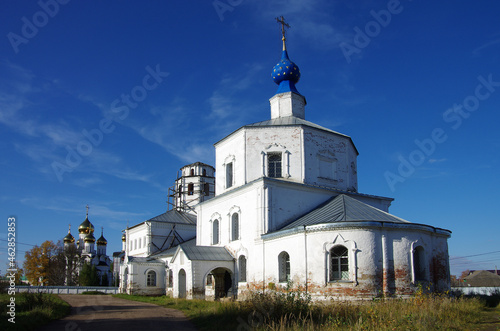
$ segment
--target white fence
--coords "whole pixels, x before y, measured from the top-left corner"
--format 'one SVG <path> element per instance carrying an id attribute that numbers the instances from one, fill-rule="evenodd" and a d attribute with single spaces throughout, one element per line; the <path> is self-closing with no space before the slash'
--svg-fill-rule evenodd
<path id="1" fill-rule="evenodd" d="M 16 286 L 16 292 L 21 293 L 40 293 L 63 294 L 80 294 L 84 292 L 93 291 L 97 291 L 108 294 L 115 294 L 119 293 L 118 287 L 110 287 L 88 286 Z"/>
<path id="2" fill-rule="evenodd" d="M 463 293 L 461 294 L 467 295 L 472 294 L 483 295 L 487 295 L 500 294 L 500 287 L 452 287 L 451 289 L 454 291 L 459 291 Z"/>

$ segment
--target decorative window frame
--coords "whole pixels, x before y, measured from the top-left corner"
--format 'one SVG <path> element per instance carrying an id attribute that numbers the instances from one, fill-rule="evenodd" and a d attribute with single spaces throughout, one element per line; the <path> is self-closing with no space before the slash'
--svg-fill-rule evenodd
<path id="1" fill-rule="evenodd" d="M 291 178 L 290 171 L 290 153 L 285 146 L 276 143 L 267 146 L 261 153 L 262 157 L 262 165 L 261 163 L 262 171 L 262 177 L 268 177 L 268 155 L 274 153 L 281 153 L 282 157 L 282 178 Z"/>
<path id="2" fill-rule="evenodd" d="M 210 234 L 211 232 L 210 239 L 210 245 L 216 245 L 220 244 L 221 240 L 221 228 L 222 218 L 220 214 L 219 213 L 215 213 L 211 216 L 210 223 Z M 216 221 L 218 221 L 218 242 L 216 243 L 214 243 L 214 224 L 212 224 Z"/>
<path id="3" fill-rule="evenodd" d="M 325 269 L 325 273 L 324 277 L 325 281 L 325 285 L 329 284 L 340 283 L 354 283 L 355 286 L 358 285 L 358 278 L 357 271 L 358 269 L 357 254 L 360 250 L 358 249 L 355 241 L 351 240 L 345 240 L 341 234 L 337 234 L 334 239 L 323 244 L 323 248 Z M 329 279 L 331 265 L 330 260 L 330 253 L 332 249 L 337 246 L 343 246 L 347 248 L 348 252 L 349 274 L 348 280 L 336 280 L 330 281 L 330 277 Z"/>
<path id="4" fill-rule="evenodd" d="M 235 156 L 231 154 L 227 156 L 224 160 L 223 166 L 224 170 L 224 189 L 228 189 L 232 187 L 234 187 L 235 183 Z M 228 186 L 227 172 L 228 170 L 226 167 L 230 164 L 232 164 L 231 181 L 230 185 Z"/>
<path id="5" fill-rule="evenodd" d="M 240 207 L 236 206 L 233 206 L 229 211 L 228 215 L 227 213 L 229 225 L 229 237 L 230 241 L 234 241 L 242 239 L 241 238 L 241 211 Z M 232 218 L 234 214 L 238 214 L 238 234 L 237 239 L 233 239 L 233 220 Z"/>

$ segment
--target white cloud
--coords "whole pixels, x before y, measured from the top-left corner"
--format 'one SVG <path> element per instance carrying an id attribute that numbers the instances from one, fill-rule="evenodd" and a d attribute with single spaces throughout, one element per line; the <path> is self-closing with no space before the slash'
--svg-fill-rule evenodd
<path id="1" fill-rule="evenodd" d="M 43 114 L 46 99 L 50 99 L 52 95 L 60 92 L 58 87 L 39 80 L 30 72 L 19 66 L 4 62 L 0 62 L 0 72 L 5 74 L 0 80 L 0 85 L 3 90 L 0 94 L 0 123 L 8 127 L 20 135 L 13 137 L 11 142 L 17 152 L 26 156 L 34 161 L 31 165 L 34 169 L 54 179 L 55 175 L 52 167 L 53 161 L 65 166 L 68 149 L 75 150 L 79 142 L 86 139 L 82 133 L 83 129 L 80 123 L 72 125 L 65 120 L 47 113 Z M 122 158 L 114 153 L 107 152 L 98 146 L 94 146 L 91 154 L 83 157 L 80 165 L 74 168 L 69 175 L 65 173 L 65 177 L 74 176 L 68 181 L 79 186 L 87 186 L 101 183 L 100 175 L 107 175 L 126 180 L 146 182 L 156 186 L 151 175 L 138 173 L 124 166 Z M 76 99 L 92 103 L 102 109 L 103 105 L 95 102 L 91 97 L 84 97 L 80 95 Z M 43 99 L 39 96 L 43 91 Z M 83 173 L 85 178 L 81 179 Z"/>
<path id="2" fill-rule="evenodd" d="M 82 215 L 85 216 L 85 205 L 81 205 L 83 203 L 72 198 L 60 197 L 45 198 L 43 197 L 29 197 L 20 200 L 22 204 L 42 210 L 47 210 L 78 215 L 74 218 L 83 221 Z M 123 221 L 128 219 L 133 220 L 143 220 L 151 215 L 150 212 L 133 212 L 123 211 L 125 207 L 112 203 L 106 205 L 99 202 L 88 201 L 89 209 L 89 219 L 103 219 L 111 221 L 121 221 L 123 225 Z M 115 207 L 111 207 L 111 205 L 115 205 Z"/>

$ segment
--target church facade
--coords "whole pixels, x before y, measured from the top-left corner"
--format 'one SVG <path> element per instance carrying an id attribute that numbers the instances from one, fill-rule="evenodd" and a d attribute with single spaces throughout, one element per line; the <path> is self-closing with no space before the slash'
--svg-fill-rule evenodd
<path id="1" fill-rule="evenodd" d="M 101 286 L 110 286 L 113 282 L 113 275 L 111 271 L 111 260 L 106 252 L 107 242 L 103 235 L 103 231 L 101 231 L 101 235 L 96 241 L 94 234 L 94 225 L 88 220 L 88 205 L 86 218 L 80 225 L 78 229 L 79 234 L 77 240 L 71 235 L 71 229 L 68 230 L 68 234 L 63 238 L 64 248 L 67 254 L 75 255 L 75 259 L 72 259 L 72 263 L 77 265 L 67 266 L 67 270 L 75 268 L 78 274 L 81 270 L 84 264 L 88 264 L 91 266 L 95 266 L 99 280 Z M 66 284 L 69 285 L 72 281 L 68 279 L 69 275 L 66 278 Z"/>
<path id="2" fill-rule="evenodd" d="M 157 217 L 126 230 L 120 270 L 120 286 L 122 293 L 167 294 L 177 298 L 192 298 L 215 299 L 226 297 L 244 299 L 250 291 L 289 289 L 301 289 L 316 299 L 372 298 L 381 295 L 411 295 L 421 283 L 441 292 L 450 288 L 449 262 L 447 241 L 451 234 L 449 230 L 407 221 L 388 213 L 393 199 L 358 192 L 357 165 L 358 151 L 350 137 L 305 120 L 306 100 L 295 87 L 300 77 L 298 66 L 289 59 L 283 36 L 282 57 L 271 73 L 279 91 L 270 99 L 271 119 L 243 126 L 215 143 L 215 180 L 210 182 L 205 200 L 193 195 L 203 189 L 192 190 L 189 208 L 179 203 L 161 219 Z M 206 182 L 195 176 L 197 169 L 194 163 L 183 168 L 175 199 L 185 200 L 185 183 L 189 181 L 198 188 Z M 163 238 L 164 246 L 159 246 L 159 237 Z"/>

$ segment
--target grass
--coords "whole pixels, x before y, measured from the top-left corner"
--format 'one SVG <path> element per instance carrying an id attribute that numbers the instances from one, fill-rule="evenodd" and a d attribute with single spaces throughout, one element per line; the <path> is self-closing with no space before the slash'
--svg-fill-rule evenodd
<path id="1" fill-rule="evenodd" d="M 418 293 L 410 299 L 386 299 L 364 302 L 341 302 L 311 303 L 308 296 L 298 292 L 281 293 L 269 292 L 265 294 L 254 293 L 249 300 L 242 302 L 214 302 L 199 300 L 174 299 L 166 297 L 152 297 L 121 295 L 114 295 L 117 297 L 157 304 L 165 307 L 178 309 L 184 312 L 200 330 L 248 330 L 252 329 L 263 330 L 425 330 L 445 329 L 460 330 L 480 329 L 486 327 L 500 328 L 500 307 L 489 307 L 484 298 L 474 297 L 454 297 L 441 295 Z"/>
<path id="2" fill-rule="evenodd" d="M 0 330 L 25 330 L 27 331 L 34 330 L 54 320 L 62 318 L 70 313 L 71 307 L 64 301 L 55 295 L 42 293 L 16 293 L 15 298 L 15 324 L 8 321 L 10 317 L 7 313 L 9 309 L 8 305 L 10 301 L 11 296 L 7 294 L 0 294 L 0 313 L 2 317 L 0 319 Z"/>
<path id="3" fill-rule="evenodd" d="M 455 330 L 500 329 L 500 295 L 484 297 L 477 296 L 463 297 L 418 293 L 409 299 L 383 299 L 361 302 L 334 302 L 312 303 L 309 296 L 301 292 L 292 292 L 284 293 L 268 291 L 264 294 L 260 293 L 253 293 L 248 300 L 241 302 L 220 302 L 197 300 L 174 299 L 164 296 L 157 297 L 135 296 L 120 294 L 114 297 L 151 303 L 170 308 L 178 309 L 184 312 L 200 330 L 284 330 L 432 330 L 438 329 Z M 70 306 L 55 295 L 40 293 L 16 293 L 16 324 L 9 323 L 7 314 L 10 297 L 6 294 L 0 294 L 0 330 L 33 330 L 51 321 L 66 316 L 70 311 Z"/>

